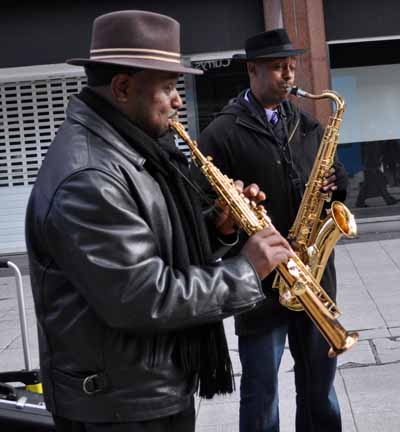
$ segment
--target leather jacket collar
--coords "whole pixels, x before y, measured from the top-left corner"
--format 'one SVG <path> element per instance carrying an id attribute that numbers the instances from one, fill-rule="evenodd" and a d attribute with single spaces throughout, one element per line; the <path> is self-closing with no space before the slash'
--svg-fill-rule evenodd
<path id="1" fill-rule="evenodd" d="M 145 162 L 145 158 L 135 151 L 123 137 L 88 106 L 85 103 L 75 96 L 72 95 L 67 109 L 66 117 L 81 124 L 95 134 L 99 136 L 112 146 L 117 150 L 122 153 L 133 163 L 139 168 L 142 169 Z"/>

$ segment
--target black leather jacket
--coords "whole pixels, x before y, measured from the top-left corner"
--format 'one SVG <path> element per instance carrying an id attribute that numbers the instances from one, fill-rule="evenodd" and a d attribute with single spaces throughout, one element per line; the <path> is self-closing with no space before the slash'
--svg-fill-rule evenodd
<path id="1" fill-rule="evenodd" d="M 192 267 L 179 271 L 166 265 L 172 253 L 171 224 L 164 199 L 158 185 L 144 168 L 144 160 L 107 123 L 80 100 L 73 97 L 68 107 L 66 120 L 60 129 L 43 163 L 28 204 L 26 232 L 32 284 L 39 331 L 40 359 L 47 406 L 55 414 L 80 421 L 99 422 L 137 421 L 169 415 L 183 410 L 190 404 L 197 378 L 185 376 L 171 361 L 175 330 L 221 319 L 250 307 L 264 298 L 258 277 L 246 258 L 239 256 L 203 267 Z"/>

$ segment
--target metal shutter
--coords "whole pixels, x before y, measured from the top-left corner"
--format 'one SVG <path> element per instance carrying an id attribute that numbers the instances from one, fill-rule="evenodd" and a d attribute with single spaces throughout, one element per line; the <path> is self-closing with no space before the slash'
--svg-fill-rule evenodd
<path id="1" fill-rule="evenodd" d="M 185 85 L 183 76 L 182 75 L 177 84 L 177 89 L 180 96 L 182 100 L 182 106 L 179 112 L 179 122 L 184 126 L 187 131 L 188 129 L 188 115 L 186 99 Z M 188 147 L 186 143 L 179 137 L 175 136 L 175 142 L 176 144 L 186 156 L 188 159 L 190 156 L 190 152 Z"/>
<path id="2" fill-rule="evenodd" d="M 65 111 L 70 95 L 79 92 L 86 82 L 82 69 L 62 64 L 58 65 L 38 66 L 24 68 L 0 69 L 0 253 L 14 253 L 26 251 L 24 236 L 24 229 L 25 211 L 31 188 L 34 183 L 41 164 L 58 128 L 65 118 Z M 187 128 L 187 119 L 186 98 L 183 77 L 178 83 L 177 87 L 184 104 L 179 113 L 180 120 Z M 177 138 L 176 144 L 188 155 L 187 145 Z"/>
<path id="3" fill-rule="evenodd" d="M 86 81 L 79 68 L 69 68 L 62 65 L 43 66 L 0 70 L 0 228 L 0 253 L 7 253 L 24 252 L 26 249 L 24 237 L 24 225 L 26 205 L 31 188 L 35 180 L 42 161 L 53 138 L 59 126 L 65 118 L 65 109 L 70 95 L 79 91 Z"/>

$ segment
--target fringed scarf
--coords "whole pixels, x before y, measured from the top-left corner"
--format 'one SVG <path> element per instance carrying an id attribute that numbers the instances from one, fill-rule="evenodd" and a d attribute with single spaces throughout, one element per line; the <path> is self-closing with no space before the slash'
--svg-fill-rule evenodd
<path id="1" fill-rule="evenodd" d="M 141 155 L 146 159 L 145 167 L 160 186 L 162 192 L 166 202 L 173 231 L 173 262 L 167 262 L 170 266 L 183 270 L 190 265 L 206 265 L 211 254 L 207 231 L 203 218 L 199 201 L 192 188 L 187 180 L 189 172 L 187 159 L 173 142 L 162 145 L 147 135 L 107 101 L 88 88 L 84 88 L 78 97 L 108 123 Z M 177 341 L 174 352 L 174 359 L 177 365 L 183 369 L 186 374 L 197 374 L 199 378 L 199 387 L 198 392 L 201 397 L 210 398 L 217 394 L 231 393 L 234 388 L 233 373 L 226 339 L 222 322 L 218 322 L 189 328 L 177 332 L 176 337 Z"/>

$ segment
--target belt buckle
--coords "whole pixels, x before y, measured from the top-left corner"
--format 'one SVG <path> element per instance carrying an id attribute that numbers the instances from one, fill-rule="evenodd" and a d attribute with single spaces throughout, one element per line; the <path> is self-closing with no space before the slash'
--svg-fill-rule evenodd
<path id="1" fill-rule="evenodd" d="M 100 392 L 105 389 L 106 385 L 105 377 L 100 375 L 101 374 L 94 374 L 88 376 L 84 379 L 82 387 L 83 387 L 83 391 L 88 395 L 93 395 Z"/>

